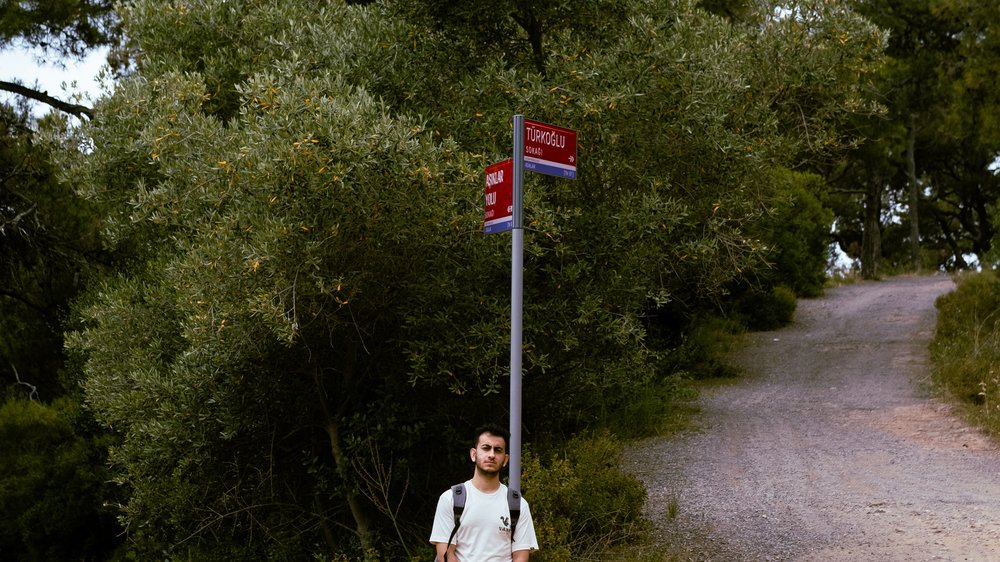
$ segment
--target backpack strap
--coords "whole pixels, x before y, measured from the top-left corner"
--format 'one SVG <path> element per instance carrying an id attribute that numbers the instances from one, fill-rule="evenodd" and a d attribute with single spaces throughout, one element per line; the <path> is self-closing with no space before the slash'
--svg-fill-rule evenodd
<path id="1" fill-rule="evenodd" d="M 451 487 L 452 493 L 454 517 L 454 527 L 449 538 L 444 559 L 447 561 L 447 548 L 450 548 L 451 543 L 455 536 L 461 524 L 460 519 L 465 506 L 467 496 L 464 483 L 460 483 Z"/>
<path id="2" fill-rule="evenodd" d="M 461 516 L 464 511 L 467 495 L 464 482 L 451 487 L 452 493 L 454 517 L 455 524 L 450 536 L 447 544 L 450 545 L 456 534 L 461 524 L 460 520 Z M 517 523 L 520 515 L 521 495 L 518 491 L 508 487 L 507 500 L 511 523 L 511 542 L 513 542 Z M 447 554 L 445 554 L 445 561 L 447 561 Z"/>
<path id="3" fill-rule="evenodd" d="M 508 487 L 507 501 L 511 520 L 511 542 L 513 542 L 517 523 L 520 515 L 521 495 L 518 491 Z"/>

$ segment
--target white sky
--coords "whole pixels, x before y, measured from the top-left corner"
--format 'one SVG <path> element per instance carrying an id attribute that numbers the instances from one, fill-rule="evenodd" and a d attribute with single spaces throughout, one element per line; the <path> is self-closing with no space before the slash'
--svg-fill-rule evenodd
<path id="1" fill-rule="evenodd" d="M 0 50 L 0 80 L 9 81 L 19 81 L 26 86 L 45 91 L 50 95 L 64 101 L 73 101 L 72 95 L 78 93 L 85 95 L 84 101 L 78 103 L 88 105 L 102 93 L 95 78 L 106 62 L 107 51 L 103 49 L 94 52 L 83 61 L 67 61 L 64 68 L 50 64 L 40 65 L 32 52 L 14 48 Z M 34 113 L 40 117 L 49 111 L 49 107 L 43 104 L 35 103 Z M 0 91 L 0 101 L 6 101 L 15 98 L 14 94 Z"/>

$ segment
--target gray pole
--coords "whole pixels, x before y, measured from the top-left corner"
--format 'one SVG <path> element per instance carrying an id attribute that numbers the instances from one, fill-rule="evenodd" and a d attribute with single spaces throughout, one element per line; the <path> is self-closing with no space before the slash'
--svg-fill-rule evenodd
<path id="1" fill-rule="evenodd" d="M 521 439 L 522 345 L 523 271 L 523 248 L 524 238 L 522 209 L 523 203 L 524 157 L 524 115 L 516 114 L 513 119 L 513 168 L 511 290 L 511 336 L 510 359 L 510 400 L 509 487 L 520 492 L 521 464 Z"/>

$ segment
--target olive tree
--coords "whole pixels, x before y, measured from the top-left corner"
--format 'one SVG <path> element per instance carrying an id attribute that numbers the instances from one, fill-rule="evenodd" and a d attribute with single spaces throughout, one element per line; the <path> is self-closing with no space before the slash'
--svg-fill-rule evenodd
<path id="1" fill-rule="evenodd" d="M 648 341 L 647 328 L 661 306 L 674 302 L 694 309 L 722 301 L 731 285 L 768 267 L 770 249 L 754 232 L 775 206 L 783 168 L 806 165 L 849 141 L 837 116 L 868 111 L 862 79 L 877 50 L 878 33 L 847 11 L 818 2 L 731 23 L 687 1 L 593 3 L 623 15 L 580 34 L 554 11 L 540 50 L 512 65 L 511 44 L 484 42 L 473 66 L 454 65 L 456 45 L 472 46 L 423 11 L 392 2 L 364 5 L 220 0 L 170 3 L 136 0 L 123 6 L 122 20 L 140 55 L 137 71 L 95 107 L 95 117 L 67 145 L 65 168 L 105 212 L 106 243 L 135 257 L 81 299 L 71 342 L 90 409 L 122 438 L 110 457 L 128 497 L 122 514 L 137 552 L 204 558 L 244 555 L 295 558 L 358 548 L 369 556 L 425 541 L 431 501 L 447 481 L 467 476 L 456 451 L 469 424 L 505 418 L 508 330 L 509 240 L 481 235 L 483 166 L 509 156 L 513 112 L 579 130 L 581 179 L 573 183 L 532 175 L 526 186 L 525 404 L 528 435 L 553 441 L 605 421 L 667 373 L 658 368 L 664 349 Z"/>

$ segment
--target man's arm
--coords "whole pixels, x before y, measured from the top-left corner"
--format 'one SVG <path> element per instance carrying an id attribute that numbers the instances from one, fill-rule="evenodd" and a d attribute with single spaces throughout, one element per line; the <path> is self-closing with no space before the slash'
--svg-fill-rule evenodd
<path id="1" fill-rule="evenodd" d="M 455 553 L 456 545 L 449 545 L 445 543 L 438 542 L 434 543 L 436 550 L 435 562 L 445 562 L 445 553 L 448 553 L 448 560 L 455 560 Z M 523 559 L 527 561 L 527 558 Z"/>
<path id="2" fill-rule="evenodd" d="M 530 550 L 520 550 L 512 552 L 512 562 L 528 562 Z"/>

